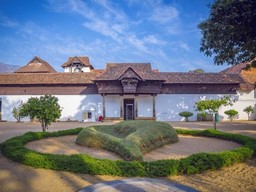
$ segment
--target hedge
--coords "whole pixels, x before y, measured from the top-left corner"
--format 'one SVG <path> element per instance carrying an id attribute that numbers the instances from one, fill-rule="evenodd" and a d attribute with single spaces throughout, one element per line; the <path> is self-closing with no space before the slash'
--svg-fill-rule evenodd
<path id="1" fill-rule="evenodd" d="M 194 130 L 176 130 L 180 134 L 188 134 L 198 136 L 214 137 L 236 142 L 242 145 L 242 146 L 233 150 L 214 153 L 202 153 L 194 154 L 186 158 L 178 160 L 160 160 L 151 162 L 135 161 L 129 161 L 131 162 L 120 160 L 115 161 L 104 159 L 97 159 L 84 154 L 72 155 L 59 155 L 42 153 L 27 149 L 24 145 L 27 143 L 32 141 L 50 137 L 55 137 L 67 135 L 76 135 L 83 129 L 81 128 L 49 133 L 36 132 L 29 132 L 21 136 L 12 138 L 0 144 L 1 151 L 4 156 L 14 161 L 37 168 L 41 168 L 79 173 L 84 173 L 94 175 L 107 175 L 128 176 L 159 177 L 182 174 L 191 174 L 200 173 L 206 170 L 217 170 L 223 167 L 232 165 L 235 163 L 242 162 L 250 158 L 252 158 L 256 151 L 256 139 L 236 134 L 226 133 L 211 129 L 202 131 Z"/>

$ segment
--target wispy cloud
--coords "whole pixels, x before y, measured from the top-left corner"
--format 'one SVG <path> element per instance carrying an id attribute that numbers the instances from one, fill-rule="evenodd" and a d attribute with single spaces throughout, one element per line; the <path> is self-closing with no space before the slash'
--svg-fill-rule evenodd
<path id="1" fill-rule="evenodd" d="M 203 61 L 197 60 L 193 57 L 195 48 L 184 34 L 188 36 L 188 31 L 194 30 L 195 26 L 190 24 L 186 25 L 182 22 L 181 11 L 173 5 L 167 3 L 163 0 L 125 0 L 121 1 L 109 0 L 47 0 L 47 4 L 43 7 L 46 13 L 52 12 L 58 17 L 68 18 L 70 15 L 75 26 L 74 33 L 70 30 L 70 26 L 65 30 L 67 26 L 49 21 L 50 25 L 44 25 L 38 20 L 33 19 L 21 22 L 17 16 L 17 21 L 11 18 L 4 17 L 0 15 L 0 25 L 7 27 L 16 27 L 13 33 L 19 37 L 17 39 L 0 38 L 0 44 L 5 39 L 5 44 L 15 48 L 8 52 L 12 52 L 13 57 L 31 59 L 32 56 L 38 55 L 55 66 L 55 68 L 61 71 L 60 65 L 70 56 L 81 55 L 85 55 L 89 56 L 92 63 L 96 68 L 104 68 L 106 62 L 151 62 L 153 68 L 158 68 L 163 71 L 177 71 L 177 65 L 179 71 L 186 71 L 194 69 L 190 66 L 193 65 L 199 67 L 204 65 Z M 15 62 L 8 61 L 10 64 Z M 4 51 L 0 56 L 6 53 Z"/>
<path id="2" fill-rule="evenodd" d="M 175 8 L 171 6 L 163 5 L 160 4 L 160 5 L 154 7 L 153 12 L 152 10 L 152 15 L 149 19 L 161 24 L 164 24 L 178 18 L 179 14 L 178 10 Z"/>
<path id="3" fill-rule="evenodd" d="M 17 27 L 18 26 L 18 22 L 15 20 L 5 16 L 0 13 L 0 24 L 1 26 L 10 28 Z"/>

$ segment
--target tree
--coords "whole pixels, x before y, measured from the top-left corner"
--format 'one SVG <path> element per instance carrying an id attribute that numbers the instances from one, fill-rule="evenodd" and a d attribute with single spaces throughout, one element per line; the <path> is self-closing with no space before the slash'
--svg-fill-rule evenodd
<path id="1" fill-rule="evenodd" d="M 216 113 L 220 110 L 219 109 L 222 105 L 225 106 L 232 105 L 233 103 L 233 102 L 229 96 L 224 96 L 219 99 L 199 100 L 201 101 L 196 102 L 195 105 L 196 110 L 201 111 L 207 111 Z"/>
<path id="2" fill-rule="evenodd" d="M 205 53 L 205 55 L 210 56 L 214 55 L 214 64 L 221 65 L 225 63 L 233 65 L 242 62 L 246 61 L 250 61 L 256 58 L 256 13 L 256 0 L 217 0 L 212 4 L 210 4 L 210 14 L 208 19 L 200 23 L 198 26 L 201 30 L 202 35 L 200 51 Z"/>
<path id="3" fill-rule="evenodd" d="M 21 113 L 22 102 L 18 107 L 14 107 L 12 111 L 13 117 L 17 120 L 15 121 L 20 122 L 21 118 L 23 117 Z"/>
<path id="4" fill-rule="evenodd" d="M 252 106 L 247 106 L 249 107 L 246 107 L 243 111 L 247 113 L 248 117 L 248 121 L 250 118 L 251 113 L 254 113 L 254 110 Z"/>
<path id="5" fill-rule="evenodd" d="M 39 98 L 31 98 L 26 102 L 28 103 L 24 103 L 21 108 L 21 114 L 24 116 L 29 116 L 31 120 L 32 119 L 36 118 L 39 119 L 40 122 L 42 126 L 42 131 L 45 132 L 49 125 L 61 116 L 61 108 L 59 104 L 58 103 L 58 98 L 54 96 L 48 95 L 44 95 L 46 96 L 42 96 Z"/>
<path id="6" fill-rule="evenodd" d="M 224 112 L 224 113 L 229 116 L 230 120 L 233 121 L 235 116 L 238 114 L 238 111 L 234 110 L 235 109 L 231 109 Z"/>
<path id="7" fill-rule="evenodd" d="M 224 106 L 232 105 L 234 101 L 232 100 L 230 96 L 224 96 L 218 99 L 201 100 L 195 103 L 195 106 L 196 110 L 201 112 L 208 111 L 211 113 L 214 113 L 217 117 L 218 115 L 219 107 Z M 215 116 L 214 121 L 214 128 L 216 129 L 217 120 Z"/>
<path id="8" fill-rule="evenodd" d="M 188 72 L 193 73 L 204 73 L 206 72 L 202 69 L 194 69 L 196 70 L 191 70 Z"/>
<path id="9" fill-rule="evenodd" d="M 193 113 L 186 111 L 182 111 L 184 112 L 180 112 L 179 115 L 183 117 L 185 117 L 186 122 L 190 121 L 188 119 L 188 118 L 194 115 L 193 114 Z"/>

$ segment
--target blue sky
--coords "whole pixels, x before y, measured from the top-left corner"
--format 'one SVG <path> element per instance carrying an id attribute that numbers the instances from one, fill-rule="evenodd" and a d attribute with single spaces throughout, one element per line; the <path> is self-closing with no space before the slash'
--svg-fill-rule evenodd
<path id="1" fill-rule="evenodd" d="M 199 51 L 201 35 L 197 26 L 200 22 L 208 17 L 209 11 L 208 4 L 213 0 L 101 0 L 0 0 L 0 62 L 21 66 L 26 64 L 36 55 L 47 61 L 58 71 L 62 71 L 61 65 L 67 60 L 69 56 L 89 56 L 92 65 L 96 68 L 105 68 L 105 63 L 116 62 L 150 62 L 153 68 L 157 68 L 161 71 L 179 71 L 184 72 L 195 69 L 201 68 L 208 72 L 217 72 L 227 67 L 213 65 L 213 59 L 206 56 Z"/>

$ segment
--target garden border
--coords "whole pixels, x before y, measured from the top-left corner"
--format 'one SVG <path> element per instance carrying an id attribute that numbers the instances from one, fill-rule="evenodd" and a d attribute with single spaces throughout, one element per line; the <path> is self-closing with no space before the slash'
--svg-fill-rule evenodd
<path id="1" fill-rule="evenodd" d="M 149 162 L 137 161 L 133 161 L 129 162 L 121 160 L 116 161 L 105 159 L 97 159 L 85 154 L 71 155 L 60 155 L 37 152 L 26 148 L 25 144 L 32 141 L 50 137 L 55 137 L 69 135 L 77 135 L 83 128 L 77 128 L 55 132 L 29 132 L 24 134 L 24 135 L 12 138 L 0 144 L 0 150 L 4 156 L 14 161 L 36 168 L 42 168 L 60 171 L 65 171 L 95 175 L 108 175 L 127 176 L 158 177 L 182 174 L 191 174 L 200 173 L 207 170 L 215 170 L 241 162 L 251 158 L 256 154 L 256 139 L 238 134 L 226 133 L 211 129 L 201 131 L 199 130 L 189 130 L 177 129 L 177 134 L 187 134 L 197 136 L 213 137 L 236 142 L 242 145 L 242 146 L 233 150 L 214 153 L 198 153 L 179 160 L 161 160 Z"/>

